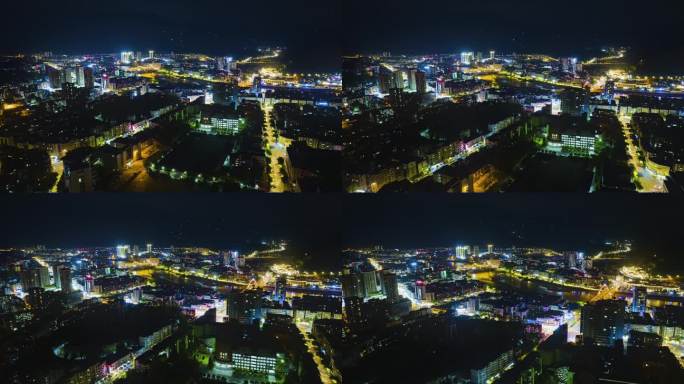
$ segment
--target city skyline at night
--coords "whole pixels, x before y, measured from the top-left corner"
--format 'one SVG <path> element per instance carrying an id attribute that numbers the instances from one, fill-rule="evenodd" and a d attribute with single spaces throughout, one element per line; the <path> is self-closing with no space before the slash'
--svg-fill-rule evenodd
<path id="1" fill-rule="evenodd" d="M 190 2 L 177 0 L 167 1 L 156 0 L 141 2 L 125 0 L 112 5 L 99 1 L 72 1 L 69 8 L 53 2 L 40 0 L 29 3 L 15 2 L 7 5 L 6 14 L 11 16 L 0 27 L 3 38 L 0 42 L 0 52 L 5 54 L 32 53 L 50 51 L 72 55 L 90 53 L 99 54 L 133 50 L 153 49 L 160 52 L 203 53 L 210 55 L 251 55 L 260 46 L 288 46 L 298 71 L 334 71 L 339 65 L 339 44 L 334 43 L 339 27 L 337 16 L 340 5 L 333 2 L 329 4 L 306 0 L 290 3 L 267 1 L 259 4 L 246 2 L 228 3 L 205 0 Z M 36 26 L 28 30 L 22 28 L 26 23 Z"/>
<path id="2" fill-rule="evenodd" d="M 684 53 L 684 39 L 676 32 L 678 20 L 675 15 L 681 11 L 681 5 L 663 0 L 652 1 L 646 6 L 637 0 L 621 1 L 620 6 L 607 2 L 576 1 L 570 4 L 544 2 L 540 0 L 526 0 L 514 3 L 500 0 L 441 2 L 429 7 L 412 6 L 410 2 L 375 1 L 371 2 L 353 1 L 342 9 L 346 19 L 356 26 L 344 34 L 344 54 L 367 54 L 389 52 L 396 54 L 419 55 L 465 51 L 487 51 L 491 49 L 506 53 L 544 53 L 556 56 L 590 56 L 602 48 L 613 46 L 632 47 L 635 63 L 645 64 L 645 69 L 655 71 L 659 75 L 681 74 L 681 66 L 677 65 Z M 389 7 L 393 9 L 392 17 L 382 17 Z"/>
<path id="3" fill-rule="evenodd" d="M 343 185 L 347 192 L 439 192 L 462 193 L 502 192 L 563 192 L 590 193 L 608 191 L 654 193 L 681 192 L 682 136 L 679 127 L 684 126 L 683 77 L 672 72 L 666 76 L 644 75 L 635 64 L 634 49 L 610 46 L 583 56 L 558 56 L 546 51 L 535 53 L 500 52 L 494 49 L 410 55 L 387 52 L 365 55 L 357 54 L 344 56 L 342 75 L 347 104 L 342 124 L 345 141 Z"/>
<path id="4" fill-rule="evenodd" d="M 22 196 L 7 206 L 0 230 L 0 267 L 4 326 L 12 328 L 18 337 L 5 339 L 14 363 L 0 366 L 16 384 L 53 376 L 69 382 L 158 382 L 171 373 L 179 383 L 252 380 L 281 383 L 385 382 L 408 376 L 412 382 L 427 382 L 447 375 L 474 383 L 534 376 L 579 375 L 615 380 L 681 376 L 682 344 L 678 336 L 683 296 L 679 248 L 681 204 L 678 199 L 586 198 L 533 195 L 477 196 L 455 200 L 418 195 L 389 197 L 285 196 L 239 195 L 229 201 L 219 195 L 108 195 L 106 207 L 99 195 L 54 197 Z M 466 357 L 456 363 L 412 352 L 428 347 Z M 46 322 L 54 325 L 37 345 L 16 345 Z M 569 354 L 557 363 L 536 371 L 537 359 L 559 349 Z M 391 366 L 393 361 L 405 358 L 422 360 L 421 369 Z M 588 352 L 605 365 L 600 369 L 580 357 Z M 106 317 L 117 331 L 102 332 L 98 325 Z M 374 346 L 370 354 L 357 350 L 359 341 Z M 393 343 L 375 343 L 378 334 Z M 620 350 L 618 361 L 608 358 Z M 658 372 L 646 367 L 658 363 Z M 555 203 L 555 209 L 539 209 Z"/>
<path id="5" fill-rule="evenodd" d="M 97 247 L 127 243 L 144 244 L 150 240 L 161 246 L 250 247 L 265 241 L 288 240 L 297 251 L 312 253 L 311 259 L 322 265 L 339 265 L 342 252 L 345 248 L 381 246 L 389 248 L 447 247 L 461 243 L 495 243 L 508 246 L 543 247 L 591 251 L 600 250 L 606 242 L 630 239 L 634 244 L 634 252 L 644 259 L 656 255 L 665 266 L 684 270 L 679 253 L 679 213 L 683 207 L 678 198 L 661 199 L 653 197 L 635 200 L 631 195 L 580 197 L 569 194 L 554 196 L 542 194 L 484 195 L 453 200 L 448 196 L 434 196 L 426 203 L 424 194 L 360 198 L 332 195 L 310 196 L 275 196 L 266 199 L 252 195 L 237 195 L 228 199 L 215 194 L 189 195 L 108 195 L 105 208 L 101 196 L 55 197 L 47 200 L 30 196 L 18 197 L 15 204 L 6 208 L 7 220 L 0 223 L 0 247 L 44 245 L 54 247 Z M 108 214 L 90 216 L 90 211 Z M 136 220 L 130 219 L 133 212 L 139 213 Z M 41 221 L 32 220 L 37 215 L 45 218 Z"/>
<path id="6" fill-rule="evenodd" d="M 671 384 L 684 382 L 684 39 L 681 30 L 684 1 L 438 0 L 426 3 L 404 0 L 265 0 L 259 1 L 181 0 L 35 0 L 3 3 L 0 19 L 0 378 L 2 384 Z"/>

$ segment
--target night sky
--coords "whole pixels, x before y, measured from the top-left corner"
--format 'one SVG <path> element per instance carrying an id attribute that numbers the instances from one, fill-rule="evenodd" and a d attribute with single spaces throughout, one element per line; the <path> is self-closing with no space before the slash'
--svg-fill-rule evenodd
<path id="1" fill-rule="evenodd" d="M 406 0 L 347 0 L 343 9 L 345 16 L 344 52 L 349 53 L 374 53 L 381 52 L 425 54 L 430 53 L 452 53 L 467 49 L 485 52 L 492 48 L 500 52 L 540 52 L 561 55 L 576 55 L 584 57 L 607 45 L 625 45 L 633 47 L 635 52 L 653 67 L 662 66 L 662 61 L 677 64 L 668 70 L 683 72 L 680 59 L 684 58 L 684 33 L 682 33 L 681 16 L 684 12 L 684 2 L 668 0 L 641 1 L 637 0 L 604 1 L 590 0 L 557 1 L 541 0 L 472 0 L 419 2 Z"/>
<path id="2" fill-rule="evenodd" d="M 633 239 L 647 248 L 669 253 L 680 259 L 680 240 L 684 234 L 683 221 L 684 199 L 673 197 L 620 194 L 602 194 L 528 193 L 512 194 L 482 194 L 454 195 L 432 194 L 381 195 L 368 199 L 349 199 L 345 211 L 348 216 L 345 243 L 360 245 L 381 242 L 390 247 L 404 247 L 454 245 L 459 243 L 494 243 L 504 245 L 533 246 L 546 246 L 558 249 L 588 249 L 609 240 Z"/>
<path id="3" fill-rule="evenodd" d="M 1 244 L 39 244 L 69 246 L 93 246 L 151 242 L 160 245 L 231 247 L 268 240 L 285 239 L 309 244 L 313 247 L 326 246 L 339 248 L 339 234 L 335 228 L 340 219 L 339 203 L 333 196 L 319 195 L 299 195 L 279 197 L 261 194 L 213 194 L 209 193 L 173 194 L 99 194 L 65 195 L 28 195 L 0 198 L 0 202 L 6 210 L 0 225 Z"/>
<path id="4" fill-rule="evenodd" d="M 607 240 L 632 239 L 640 252 L 659 256 L 681 265 L 681 247 L 684 230 L 682 215 L 684 200 L 662 196 L 554 194 L 499 194 L 467 195 L 417 194 L 378 195 L 369 196 L 312 194 L 300 195 L 226 194 L 88 194 L 79 196 L 63 195 L 34 195 L 2 197 L 3 217 L 0 223 L 0 246 L 44 244 L 50 246 L 107 246 L 119 243 L 144 243 L 150 241 L 159 245 L 178 245 L 220 247 L 248 246 L 261 240 L 285 239 L 324 263 L 333 264 L 339 262 L 339 250 L 347 246 L 365 246 L 381 244 L 387 247 L 421 247 L 494 242 L 499 245 L 539 246 L 590 251 Z"/>
<path id="5" fill-rule="evenodd" d="M 330 70 L 338 69 L 340 52 L 339 35 L 340 16 L 339 1 L 294 0 L 290 1 L 262 0 L 258 1 L 186 0 L 69 0 L 63 1 L 34 0 L 3 2 L 0 26 L 0 52 L 28 52 L 49 50 L 54 52 L 79 53 L 91 52 L 100 53 L 118 52 L 125 49 L 146 51 L 152 49 L 159 51 L 196 52 L 218 55 L 241 55 L 258 46 L 283 45 L 289 47 L 295 69 Z"/>

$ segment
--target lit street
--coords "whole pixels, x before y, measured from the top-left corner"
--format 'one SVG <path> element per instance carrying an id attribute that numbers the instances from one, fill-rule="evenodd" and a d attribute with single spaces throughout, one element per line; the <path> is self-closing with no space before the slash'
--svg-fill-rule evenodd
<path id="1" fill-rule="evenodd" d="M 264 113 L 264 128 L 263 132 L 267 147 L 270 153 L 269 161 L 270 177 L 271 179 L 270 192 L 282 193 L 288 191 L 288 186 L 284 183 L 281 172 L 282 166 L 278 160 L 279 158 L 286 159 L 287 157 L 287 148 L 283 141 L 276 137 L 275 130 L 271 122 L 271 114 L 274 106 L 269 102 L 266 101 L 261 103 Z"/>
<path id="2" fill-rule="evenodd" d="M 619 119 L 623 127 L 623 131 L 627 146 L 629 157 L 629 164 L 633 166 L 636 171 L 636 175 L 640 184 L 639 192 L 654 193 L 667 193 L 663 177 L 657 175 L 652 171 L 643 165 L 639 158 L 637 145 L 633 142 L 632 137 L 633 133 L 628 116 L 620 115 Z"/>
<path id="3" fill-rule="evenodd" d="M 307 331 L 307 323 L 297 322 L 296 325 L 301 334 L 304 339 L 305 344 L 309 353 L 312 357 L 317 367 L 320 377 L 322 384 L 331 384 L 338 383 L 330 375 L 329 368 L 325 366 L 322 359 L 319 354 L 317 348 L 314 344 L 314 341 L 311 337 L 309 331 Z"/>

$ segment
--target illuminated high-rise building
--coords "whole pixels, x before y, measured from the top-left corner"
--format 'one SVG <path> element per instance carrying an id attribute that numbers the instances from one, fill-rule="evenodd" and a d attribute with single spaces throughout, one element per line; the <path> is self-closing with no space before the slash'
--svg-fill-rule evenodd
<path id="1" fill-rule="evenodd" d="M 231 291 L 228 296 L 227 301 L 227 310 L 229 319 L 238 321 L 243 324 L 251 324 L 260 316 L 261 308 L 261 291 Z"/>
<path id="2" fill-rule="evenodd" d="M 400 108 L 404 106 L 408 100 L 407 95 L 401 88 L 394 88 L 390 90 L 389 100 L 392 107 L 396 108 Z"/>
<path id="3" fill-rule="evenodd" d="M 62 85 L 65 81 L 64 72 L 51 66 L 47 65 L 46 70 L 48 75 L 48 79 L 50 86 L 50 88 L 55 89 L 61 89 Z"/>
<path id="4" fill-rule="evenodd" d="M 152 245 L 151 243 L 147 243 L 146 246 L 146 252 L 149 254 L 153 253 L 152 252 Z"/>
<path id="5" fill-rule="evenodd" d="M 69 267 L 67 266 L 63 266 L 63 267 L 59 269 L 60 278 L 61 284 L 61 291 L 66 294 L 68 294 L 72 292 L 71 276 L 71 271 Z"/>
<path id="6" fill-rule="evenodd" d="M 560 59 L 561 67 L 562 71 L 567 73 L 576 74 L 580 68 L 578 63 L 578 59 L 573 57 L 565 57 L 567 58 L 562 58 Z"/>
<path id="7" fill-rule="evenodd" d="M 45 305 L 46 305 L 44 292 L 45 292 L 44 288 L 38 287 L 33 287 L 28 290 L 28 294 L 26 298 L 27 303 L 30 305 L 32 311 L 39 311 L 45 309 Z"/>
<path id="8" fill-rule="evenodd" d="M 403 71 L 396 71 L 394 72 L 393 73 L 393 88 L 400 89 L 404 89 L 404 76 Z"/>
<path id="9" fill-rule="evenodd" d="M 561 113 L 567 114 L 575 116 L 580 116 L 588 112 L 589 104 L 589 92 L 583 89 L 565 89 L 560 94 L 560 105 Z"/>
<path id="10" fill-rule="evenodd" d="M 487 247 L 487 252 L 490 254 L 495 253 L 493 252 L 494 250 L 494 245 L 492 244 L 488 244 Z"/>
<path id="11" fill-rule="evenodd" d="M 124 297 L 125 301 L 132 304 L 139 304 L 141 299 L 142 294 L 142 290 L 139 288 L 135 288 L 135 289 L 128 291 Z"/>
<path id="12" fill-rule="evenodd" d="M 38 267 L 39 275 L 39 281 L 40 287 L 45 288 L 49 286 L 50 285 L 49 268 L 50 267 L 42 265 Z"/>
<path id="13" fill-rule="evenodd" d="M 225 298 L 220 298 L 215 300 L 216 317 L 215 321 L 218 322 L 222 323 L 226 321 L 228 316 L 227 309 L 227 302 Z"/>
<path id="14" fill-rule="evenodd" d="M 615 94 L 615 81 L 611 80 L 607 80 L 605 84 L 603 94 L 603 98 L 607 101 L 611 102 L 614 100 Z"/>
<path id="15" fill-rule="evenodd" d="M 361 273 L 362 287 L 364 297 L 367 298 L 375 295 L 379 293 L 378 286 L 377 271 L 373 269 L 369 268 L 359 272 Z"/>
<path id="16" fill-rule="evenodd" d="M 84 286 L 85 292 L 89 293 L 93 291 L 94 285 L 94 277 L 91 275 L 89 274 L 85 276 L 84 281 Z"/>
<path id="17" fill-rule="evenodd" d="M 243 255 L 241 255 L 239 251 L 232 251 L 230 252 L 233 265 L 238 269 L 243 268 L 245 265 L 245 259 Z"/>
<path id="18" fill-rule="evenodd" d="M 382 67 L 381 68 L 378 74 L 378 85 L 379 93 L 384 94 L 389 94 L 392 87 L 393 89 L 393 74 Z"/>
<path id="19" fill-rule="evenodd" d="M 362 283 L 359 275 L 355 273 L 349 273 L 341 276 L 340 278 L 342 287 L 343 298 L 353 297 L 362 298 L 363 296 Z"/>
<path id="20" fill-rule="evenodd" d="M 427 84 L 426 79 L 425 72 L 418 70 L 415 74 L 415 83 L 416 91 L 421 94 L 425 93 L 427 89 Z"/>
<path id="21" fill-rule="evenodd" d="M 85 68 L 81 66 L 79 66 L 75 68 L 76 74 L 76 80 L 75 84 L 79 87 L 85 87 Z"/>
<path id="22" fill-rule="evenodd" d="M 416 75 L 417 69 L 415 68 L 411 68 L 406 71 L 407 77 L 408 89 L 412 91 L 416 91 Z"/>
<path id="23" fill-rule="evenodd" d="M 423 280 L 419 280 L 414 283 L 414 296 L 416 300 L 421 301 L 425 300 L 426 298 L 426 285 L 424 281 Z"/>
<path id="24" fill-rule="evenodd" d="M 102 74 L 101 81 L 101 88 L 102 92 L 105 92 L 109 87 L 109 76 L 106 74 Z"/>
<path id="25" fill-rule="evenodd" d="M 460 61 L 461 65 L 465 65 L 468 66 L 472 64 L 473 64 L 474 58 L 474 53 L 472 52 L 462 52 L 461 55 L 461 59 Z"/>
<path id="26" fill-rule="evenodd" d="M 226 62 L 226 70 L 232 71 L 237 69 L 237 63 L 238 62 L 234 61 L 233 57 L 227 57 L 225 58 Z"/>
<path id="27" fill-rule="evenodd" d="M 467 246 L 457 246 L 455 249 L 455 254 L 457 259 L 461 260 L 465 260 L 467 258 L 469 247 Z"/>
<path id="28" fill-rule="evenodd" d="M 60 264 L 56 264 L 52 266 L 53 284 L 57 289 L 61 289 L 61 281 L 59 271 L 62 266 Z"/>
<path id="29" fill-rule="evenodd" d="M 560 58 L 560 67 L 563 72 L 569 72 L 570 70 L 571 65 L 570 64 L 570 58 Z"/>
<path id="30" fill-rule="evenodd" d="M 153 50 L 149 50 L 148 53 L 148 59 L 154 59 L 155 55 L 155 51 Z"/>
<path id="31" fill-rule="evenodd" d="M 123 51 L 122 53 L 121 51 L 120 60 L 121 64 L 131 64 L 134 58 L 134 53 L 131 51 Z"/>
<path id="32" fill-rule="evenodd" d="M 29 269 L 25 269 L 20 272 L 20 280 L 23 292 L 28 293 L 31 288 L 40 287 L 41 285 L 40 271 L 34 267 Z"/>
<path id="33" fill-rule="evenodd" d="M 252 93 L 258 94 L 261 93 L 262 85 L 262 78 L 259 76 L 255 76 L 253 80 L 252 89 Z"/>
<path id="34" fill-rule="evenodd" d="M 585 256 L 584 252 L 578 252 L 577 257 L 577 267 L 583 271 L 585 271 L 587 266 L 587 260 Z"/>
<path id="35" fill-rule="evenodd" d="M 625 312 L 626 302 L 623 300 L 602 300 L 597 302 L 588 304 L 582 307 L 580 327 L 584 343 L 610 347 L 614 345 L 616 341 L 622 339 L 624 332 Z"/>
<path id="36" fill-rule="evenodd" d="M 216 58 L 216 65 L 218 70 L 221 71 L 229 71 L 233 70 L 237 68 L 237 63 L 234 62 L 232 57 L 225 57 L 221 56 Z"/>
<path id="37" fill-rule="evenodd" d="M 494 60 L 495 58 L 495 52 L 494 50 L 490 50 L 489 53 L 489 58 L 490 60 Z"/>
<path id="38" fill-rule="evenodd" d="M 439 96 L 443 94 L 444 88 L 446 82 L 442 77 L 438 77 L 435 84 L 435 92 L 437 96 Z"/>
<path id="39" fill-rule="evenodd" d="M 92 68 L 88 67 L 84 67 L 83 70 L 83 86 L 87 88 L 93 88 L 94 86 L 94 73 Z"/>
<path id="40" fill-rule="evenodd" d="M 128 257 L 129 250 L 129 246 L 127 245 L 117 245 L 116 250 L 117 253 L 116 254 L 117 258 L 124 259 Z"/>
<path id="41" fill-rule="evenodd" d="M 64 83 L 70 83 L 78 85 L 78 68 L 76 67 L 68 67 L 63 69 L 64 77 Z"/>
<path id="42" fill-rule="evenodd" d="M 214 96 L 213 92 L 206 90 L 204 96 L 204 103 L 205 105 L 209 105 L 214 104 Z"/>
<path id="43" fill-rule="evenodd" d="M 364 302 L 362 298 L 352 296 L 344 298 L 344 319 L 346 326 L 353 329 L 363 327 L 365 320 L 363 313 L 363 306 Z"/>
<path id="44" fill-rule="evenodd" d="M 276 281 L 273 294 L 274 299 L 281 302 L 285 301 L 286 295 L 287 277 L 284 275 L 280 275 L 276 280 Z"/>
<path id="45" fill-rule="evenodd" d="M 398 288 L 398 282 L 396 274 L 386 271 L 382 271 L 382 286 L 383 292 L 389 302 L 393 303 L 400 299 Z"/>
<path id="46" fill-rule="evenodd" d="M 551 100 L 551 115 L 557 116 L 561 114 L 561 99 L 558 97 L 552 97 Z"/>
<path id="47" fill-rule="evenodd" d="M 647 306 L 647 289 L 644 287 L 633 286 L 631 290 L 632 294 L 631 312 L 643 314 L 646 310 Z"/>
<path id="48" fill-rule="evenodd" d="M 568 268 L 576 268 L 578 264 L 578 256 L 577 252 L 570 252 L 566 255 L 567 259 L 566 263 Z"/>
<path id="49" fill-rule="evenodd" d="M 66 101 L 67 105 L 73 105 L 78 99 L 79 93 L 75 83 L 69 82 L 65 82 L 62 86 L 62 97 L 64 101 Z"/>
<path id="50" fill-rule="evenodd" d="M 22 289 L 25 293 L 31 288 L 35 287 L 39 287 L 44 288 L 50 285 L 49 271 L 48 267 L 39 266 L 23 270 L 20 273 L 20 281 Z"/>

